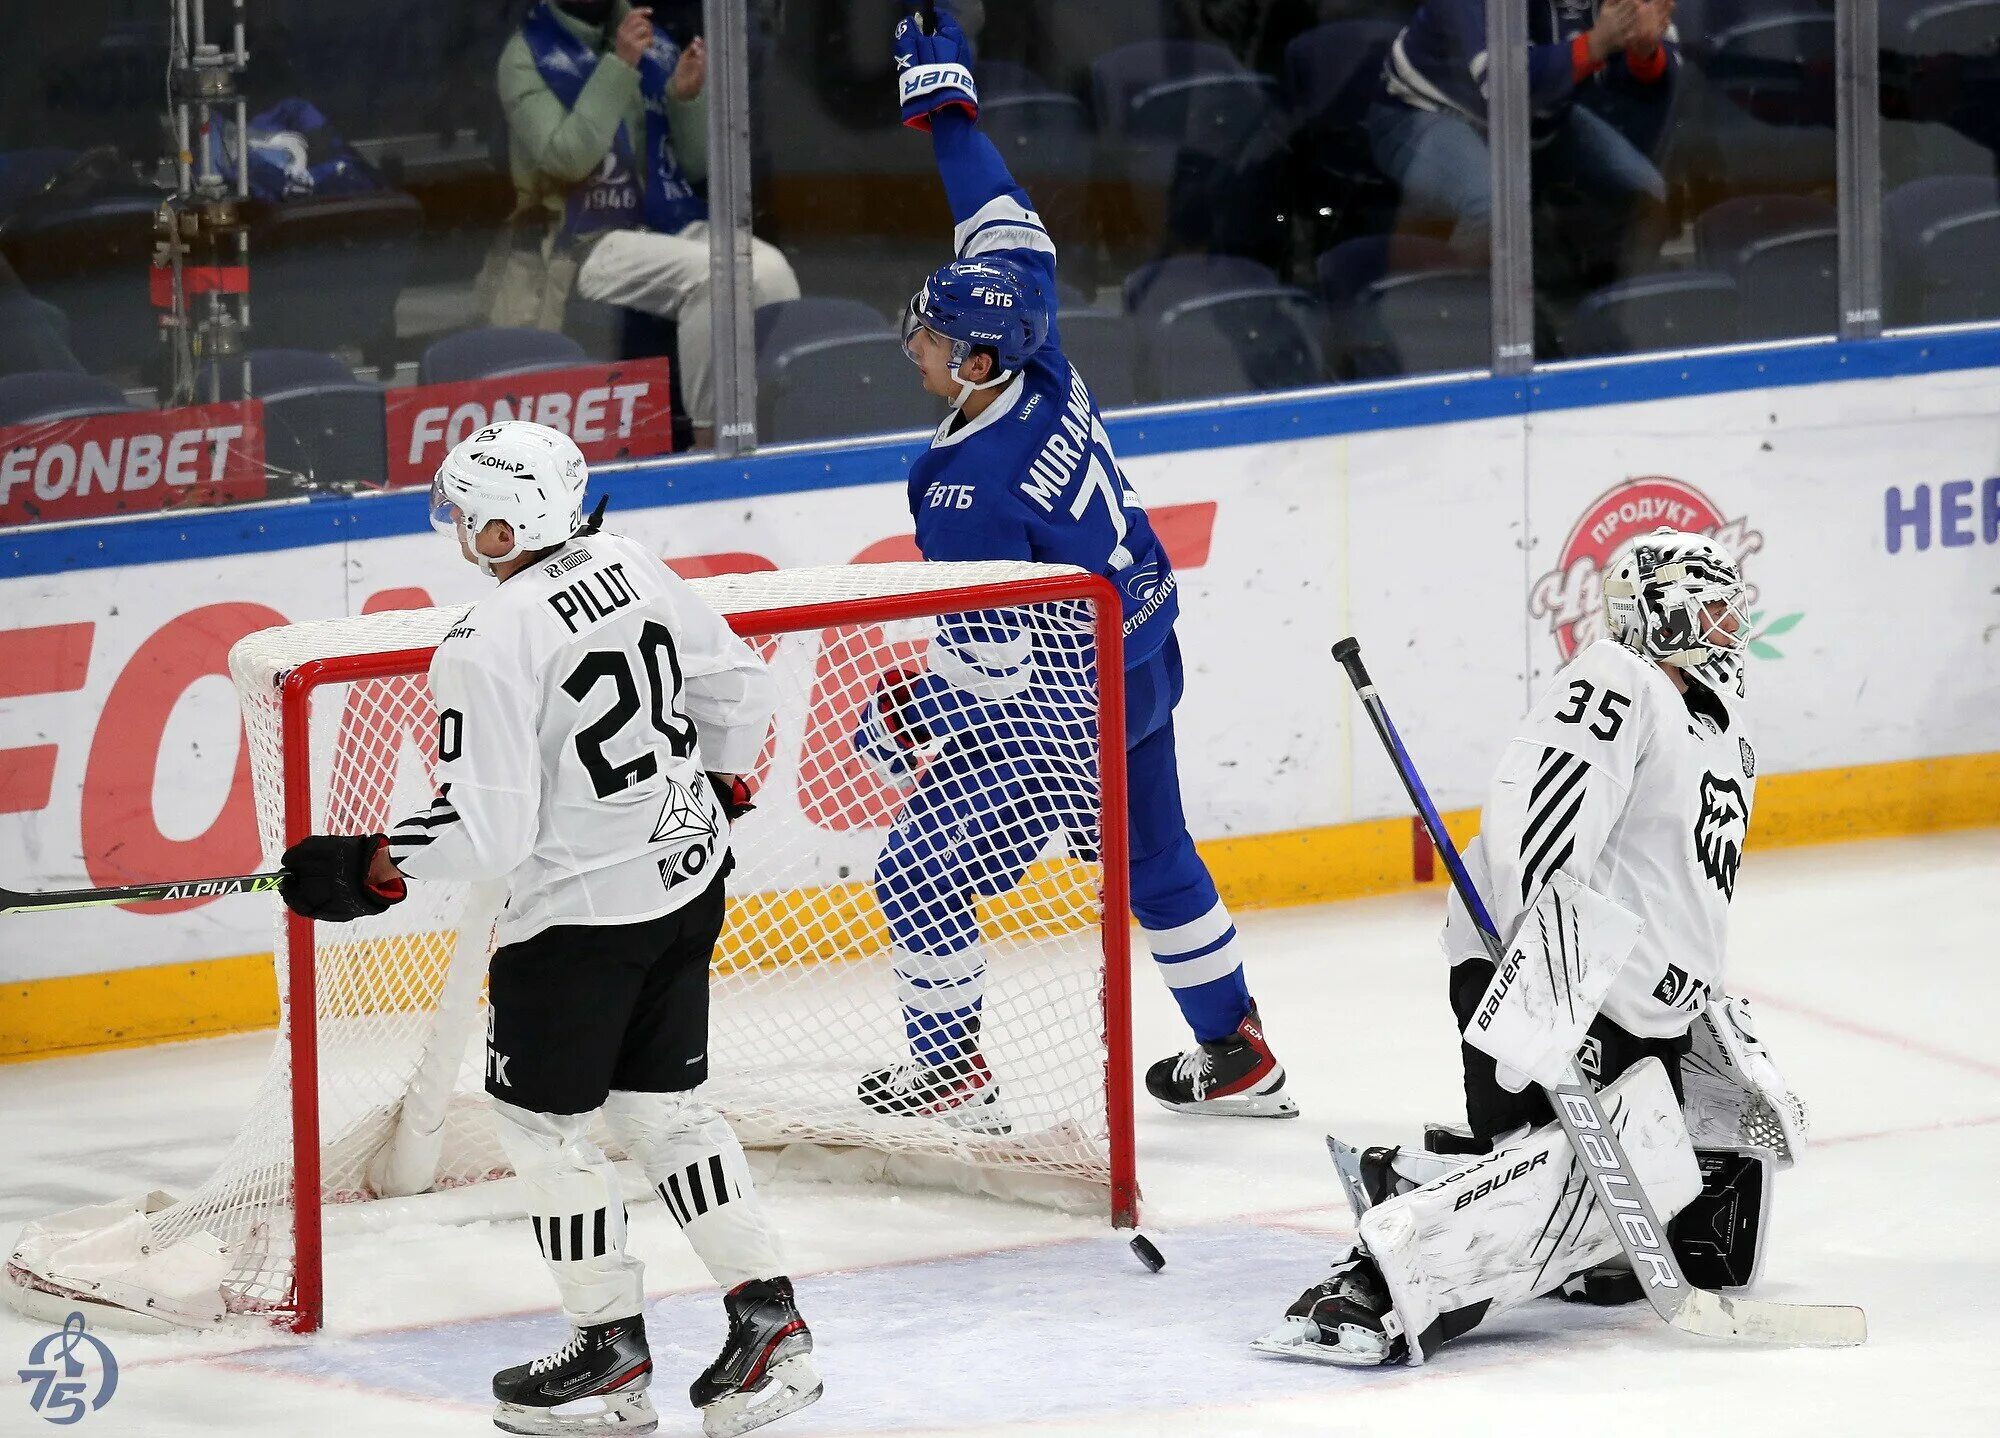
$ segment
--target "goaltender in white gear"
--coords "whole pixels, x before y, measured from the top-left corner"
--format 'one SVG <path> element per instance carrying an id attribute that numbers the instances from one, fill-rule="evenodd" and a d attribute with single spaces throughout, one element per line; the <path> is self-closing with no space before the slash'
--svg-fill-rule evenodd
<path id="1" fill-rule="evenodd" d="M 314 919 L 337 920 L 377 912 L 400 896 L 402 879 L 506 882 L 490 973 L 486 1083 L 501 1144 L 517 1173 L 537 1244 L 557 1285 L 573 1334 L 555 1353 L 495 1375 L 496 1425 L 516 1433 L 652 1432 L 641 1263 L 629 1255 L 618 1173 L 587 1133 L 599 1110 L 722 1288 L 730 1329 L 723 1353 L 690 1391 L 711 1438 L 744 1432 L 811 1403 L 822 1391 L 773 1230 L 729 1122 L 691 1093 L 706 1075 L 709 964 L 723 918 L 731 818 L 750 806 L 743 774 L 753 768 L 775 712 L 776 686 L 762 662 L 655 554 L 583 521 L 584 457 L 562 433 L 512 420 L 479 430 L 449 452 L 434 481 L 432 522 L 498 583 L 441 641 L 429 674 L 439 717 L 436 799 L 382 836 L 316 836 L 286 852 L 285 902 Z"/>
<path id="2" fill-rule="evenodd" d="M 1710 538 L 1663 529 L 1632 544 L 1604 577 L 1607 634 L 1561 669 L 1501 758 L 1465 865 L 1508 949 L 1496 967 L 1455 891 L 1442 938 L 1462 1045 L 1469 1134 L 1431 1134 L 1437 1152 L 1359 1151 L 1328 1140 L 1356 1215 L 1360 1243 L 1254 1347 L 1284 1356 L 1351 1364 L 1422 1363 L 1442 1344 L 1504 1309 L 1553 1290 L 1598 1302 L 1638 1298 L 1640 1289 L 1543 1090 L 1572 1060 L 1603 1094 L 1605 1111 L 1663 1221 L 1690 1283 L 1740 1287 L 1755 1276 L 1770 1193 L 1769 1169 L 1794 1157 L 1804 1141 L 1804 1114 L 1751 1031 L 1746 1006 L 1723 995 L 1728 917 L 1754 798 L 1756 763 L 1743 701 L 1744 588 L 1735 564 Z"/>

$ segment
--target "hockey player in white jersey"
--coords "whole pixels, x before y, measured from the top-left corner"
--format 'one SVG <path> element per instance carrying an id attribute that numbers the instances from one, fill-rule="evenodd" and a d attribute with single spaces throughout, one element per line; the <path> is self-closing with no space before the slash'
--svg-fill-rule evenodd
<path id="1" fill-rule="evenodd" d="M 382 835 L 309 837 L 285 851 L 282 897 L 295 912 L 326 922 L 379 913 L 404 896 L 406 880 L 506 880 L 491 969 L 486 1081 L 497 1129 L 573 1332 L 554 1353 L 495 1375 L 496 1425 L 517 1434 L 654 1430 L 640 1262 L 628 1254 L 618 1174 L 587 1133 L 599 1109 L 724 1292 L 729 1331 L 723 1352 L 690 1390 L 709 1436 L 742 1433 L 811 1403 L 822 1391 L 774 1232 L 728 1121 L 689 1094 L 706 1076 L 709 963 L 723 918 L 731 819 L 749 806 L 745 782 L 770 726 L 777 691 L 761 660 L 683 582 L 642 546 L 582 522 L 586 461 L 566 435 L 513 420 L 480 430 L 450 451 L 433 482 L 433 520 L 498 586 L 445 635 L 429 671 L 439 715 L 436 799 Z M 555 1411 L 588 1398 L 598 1405 L 582 1414 Z"/>
<path id="2" fill-rule="evenodd" d="M 1607 634 L 1575 656 L 1531 709 L 1497 768 L 1465 865 L 1508 949 L 1498 971 L 1455 890 L 1442 937 L 1462 1052 L 1469 1132 L 1433 1128 L 1421 1152 L 1333 1147 L 1361 1239 L 1256 1347 L 1276 1354 L 1358 1365 L 1421 1361 L 1496 1311 L 1552 1291 L 1598 1303 L 1637 1299 L 1641 1292 L 1533 1072 L 1570 1057 L 1601 1090 L 1636 1171 L 1663 1217 L 1690 1283 L 1738 1287 L 1754 1277 L 1772 1167 L 1789 1163 L 1804 1140 L 1804 1114 L 1750 1030 L 1746 1007 L 1723 994 L 1728 915 L 1754 800 L 1756 757 L 1743 700 L 1744 587 L 1735 563 L 1709 538 L 1662 529 L 1627 548 L 1603 579 Z"/>

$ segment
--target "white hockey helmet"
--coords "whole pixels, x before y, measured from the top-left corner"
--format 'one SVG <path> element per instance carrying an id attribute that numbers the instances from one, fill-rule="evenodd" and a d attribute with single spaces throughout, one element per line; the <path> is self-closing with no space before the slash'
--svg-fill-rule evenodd
<path id="1" fill-rule="evenodd" d="M 493 565 L 563 543 L 580 530 L 588 464 L 577 446 L 565 433 L 528 421 L 505 420 L 479 430 L 452 448 L 434 476 L 431 494 L 431 523 L 439 532 L 476 536 L 491 520 L 503 520 L 512 527 L 516 544 L 507 555 L 480 558 L 480 568 L 491 574 Z"/>
<path id="2" fill-rule="evenodd" d="M 1602 582 L 1607 634 L 1630 649 L 1661 663 L 1692 669 L 1740 649 L 1748 632 L 1747 593 L 1738 565 L 1720 545 L 1708 537 L 1663 527 L 1630 543 L 1613 562 Z"/>

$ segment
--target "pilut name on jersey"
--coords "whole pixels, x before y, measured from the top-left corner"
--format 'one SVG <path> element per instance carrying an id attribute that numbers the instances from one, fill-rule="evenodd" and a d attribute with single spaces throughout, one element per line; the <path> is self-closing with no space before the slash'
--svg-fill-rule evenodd
<path id="1" fill-rule="evenodd" d="M 412 879 L 506 879 L 510 896 L 498 930 L 501 943 L 519 942 L 551 924 L 626 924 L 673 911 L 705 890 L 728 853 L 728 828 L 704 772 L 745 772 L 753 766 L 775 706 L 775 686 L 762 663 L 692 591 L 640 545 L 615 534 L 580 538 L 509 578 L 475 606 L 438 647 L 431 669 L 432 690 L 440 711 L 436 800 L 392 829 L 390 854 Z"/>
<path id="2" fill-rule="evenodd" d="M 1501 758 L 1466 862 L 1503 938 L 1509 937 L 1540 889 L 1555 871 L 1563 870 L 1640 916 L 1646 927 L 1604 1004 L 1605 1014 L 1634 1034 L 1664 1038 L 1681 1033 L 1724 981 L 1729 914 L 1754 800 L 1756 763 L 1739 682 L 1720 692 L 1692 680 L 1685 698 L 1660 667 L 1607 638 L 1588 646 L 1560 671 L 1529 712 Z M 1476 931 L 1455 894 L 1450 901 L 1443 945 L 1453 962 L 1483 953 Z"/>

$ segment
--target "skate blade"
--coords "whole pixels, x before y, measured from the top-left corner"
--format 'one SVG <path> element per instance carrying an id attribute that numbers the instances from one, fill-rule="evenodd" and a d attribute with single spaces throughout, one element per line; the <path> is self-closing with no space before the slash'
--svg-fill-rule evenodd
<path id="1" fill-rule="evenodd" d="M 724 1397 L 702 1409 L 704 1438 L 735 1438 L 811 1405 L 823 1395 L 823 1382 L 804 1352 L 773 1365 L 760 1389 Z"/>
<path id="2" fill-rule="evenodd" d="M 495 1426 L 505 1432 L 539 1438 L 561 1438 L 565 1435 L 615 1434 L 634 1436 L 653 1433 L 658 1429 L 658 1416 L 643 1387 L 599 1395 L 604 1405 L 601 1409 L 570 1413 L 503 1402 L 497 1405 L 493 1419 Z"/>
<path id="3" fill-rule="evenodd" d="M 1317 1326 L 1303 1320 L 1289 1318 L 1277 1329 L 1249 1344 L 1253 1350 L 1286 1359 L 1352 1367 L 1381 1367 L 1387 1360 L 1386 1352 L 1362 1352 L 1323 1343 L 1311 1336 L 1318 1333 Z"/>
<path id="4" fill-rule="evenodd" d="M 1175 1112 L 1220 1117 L 1289 1118 L 1300 1116 L 1300 1110 L 1296 1102 L 1283 1091 L 1270 1095 L 1243 1094 L 1184 1103 L 1155 1099 L 1161 1106 Z"/>

